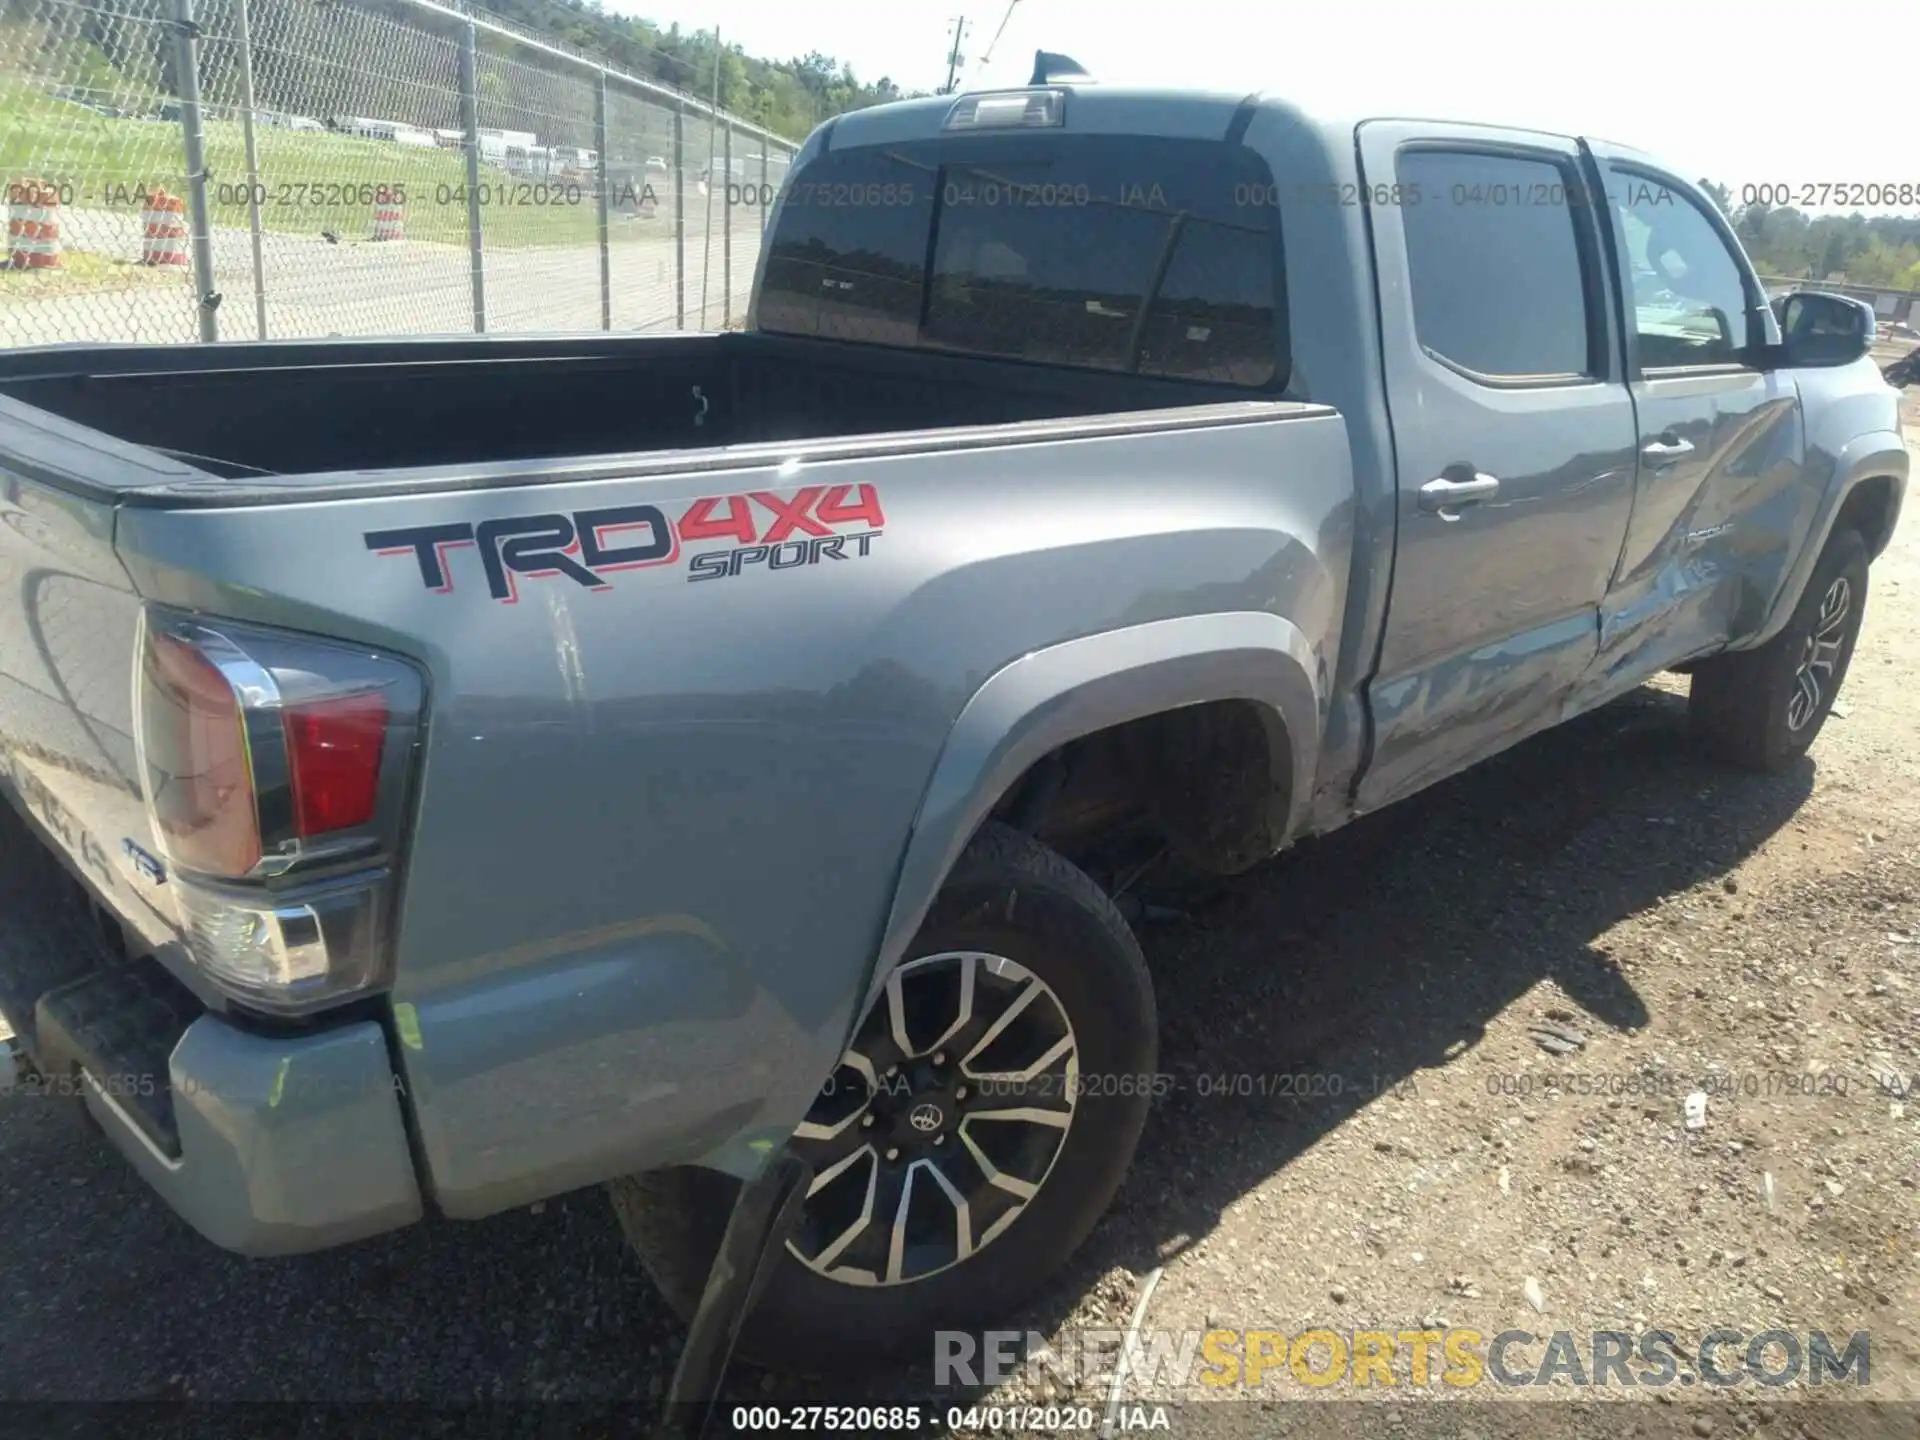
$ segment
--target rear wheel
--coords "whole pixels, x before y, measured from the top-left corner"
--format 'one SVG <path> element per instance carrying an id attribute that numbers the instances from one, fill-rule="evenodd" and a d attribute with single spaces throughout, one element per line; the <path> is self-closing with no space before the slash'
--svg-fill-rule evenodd
<path id="1" fill-rule="evenodd" d="M 815 1171 L 795 1232 L 741 1338 L 742 1352 L 766 1364 L 802 1368 L 839 1368 L 928 1353 L 933 1331 L 987 1326 L 1032 1295 L 1086 1237 L 1118 1189 L 1145 1120 L 1157 1062 L 1156 1018 L 1150 984 L 1136 940 L 1104 893 L 1062 857 L 1013 829 L 989 824 L 963 855 L 902 964 L 891 973 L 791 1143 Z M 732 1185 L 709 1172 L 671 1171 L 614 1181 L 611 1198 L 629 1239 L 676 1309 L 691 1314 L 725 1221 Z"/>
<path id="2" fill-rule="evenodd" d="M 1694 671 L 1689 706 L 1690 727 L 1718 756 L 1748 768 L 1765 771 L 1782 769 L 1805 753 L 1823 726 L 1846 675 L 1863 618 L 1868 584 L 1868 556 L 1865 540 L 1852 529 L 1837 532 L 1828 543 L 1786 628 L 1763 647 L 1702 661 Z"/>

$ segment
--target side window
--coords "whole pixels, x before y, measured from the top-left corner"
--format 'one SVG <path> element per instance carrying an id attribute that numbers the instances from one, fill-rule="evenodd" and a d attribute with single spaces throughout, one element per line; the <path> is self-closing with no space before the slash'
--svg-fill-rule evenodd
<path id="1" fill-rule="evenodd" d="M 1630 291 L 1641 366 L 1650 368 L 1737 363 L 1748 345 L 1748 302 L 1742 272 L 1719 232 L 1690 196 L 1655 179 L 1616 168 L 1610 174 L 1610 200 L 1617 227 L 1617 240 Z"/>
<path id="2" fill-rule="evenodd" d="M 1428 353 L 1478 375 L 1508 379 L 1594 374 L 1587 284 L 1575 211 L 1581 192 L 1569 192 L 1569 176 L 1553 161 L 1473 152 L 1417 149 L 1402 152 L 1397 163 L 1417 338 Z"/>

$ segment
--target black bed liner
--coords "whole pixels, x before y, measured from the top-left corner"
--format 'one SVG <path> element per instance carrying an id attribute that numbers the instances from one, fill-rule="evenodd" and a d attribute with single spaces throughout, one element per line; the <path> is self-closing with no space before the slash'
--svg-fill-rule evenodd
<path id="1" fill-rule="evenodd" d="M 148 347 L 92 346 L 16 351 L 0 357 L 0 394 L 183 463 L 204 474 L 236 478 L 453 466 L 812 440 L 1100 415 L 1259 399 L 1245 389 L 815 339 L 738 332 L 713 335 L 482 336 Z"/>

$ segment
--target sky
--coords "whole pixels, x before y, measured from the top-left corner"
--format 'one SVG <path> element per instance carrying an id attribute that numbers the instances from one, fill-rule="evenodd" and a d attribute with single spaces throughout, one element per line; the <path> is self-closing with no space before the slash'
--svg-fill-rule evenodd
<path id="1" fill-rule="evenodd" d="M 1602 137 L 1648 151 L 1689 175 L 1731 184 L 1737 203 L 1748 184 L 1920 183 L 1920 8 L 1910 0 L 1827 0 L 1817 7 L 1717 0 L 1607 0 L 1606 5 L 1500 0 L 1340 0 L 1312 5 L 1266 0 L 1186 0 L 1164 7 L 1133 0 L 1014 0 L 977 0 L 963 54 L 962 89 L 1025 84 L 1036 48 L 1067 53 L 1098 79 L 1270 91 L 1313 111 L 1465 119 Z M 690 30 L 720 27 L 723 41 L 762 58 L 788 59 L 816 49 L 849 63 L 863 81 L 887 76 L 904 88 L 932 91 L 944 84 L 951 23 L 964 0 L 606 0 L 607 8 Z"/>

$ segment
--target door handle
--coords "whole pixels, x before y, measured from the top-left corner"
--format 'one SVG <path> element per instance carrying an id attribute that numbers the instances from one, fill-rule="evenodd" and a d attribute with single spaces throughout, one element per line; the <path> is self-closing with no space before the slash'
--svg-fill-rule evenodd
<path id="1" fill-rule="evenodd" d="M 1457 480 L 1441 477 L 1430 480 L 1420 487 L 1417 495 L 1421 510 L 1438 515 L 1442 520 L 1450 522 L 1461 519 L 1453 508 L 1479 503 L 1498 494 L 1500 483 L 1496 477 L 1476 471 L 1471 479 Z"/>
<path id="2" fill-rule="evenodd" d="M 1659 466 L 1673 463 L 1693 453 L 1695 446 L 1683 437 L 1674 436 L 1671 440 L 1663 438 L 1645 443 L 1640 450 L 1641 458 L 1650 465 Z"/>

